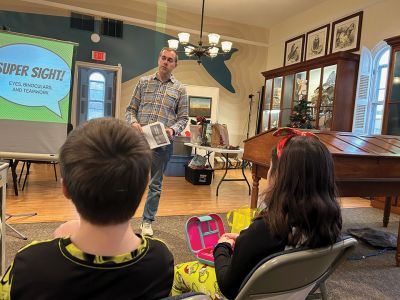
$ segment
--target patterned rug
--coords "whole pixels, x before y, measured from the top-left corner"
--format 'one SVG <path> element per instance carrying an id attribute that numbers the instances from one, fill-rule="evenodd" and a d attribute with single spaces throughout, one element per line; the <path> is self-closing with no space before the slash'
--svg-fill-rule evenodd
<path id="1" fill-rule="evenodd" d="M 395 251 L 380 252 L 379 250 L 369 246 L 360 241 L 355 252 L 350 259 L 343 263 L 327 281 L 327 287 L 329 299 L 399 299 L 400 291 L 400 268 L 395 267 Z M 175 263 L 194 260 L 194 256 L 190 252 L 187 247 L 184 234 L 184 225 L 189 216 L 174 216 L 170 217 L 158 217 L 153 226 L 155 235 L 166 242 L 174 255 Z M 349 228 L 357 228 L 368 227 L 397 234 L 399 223 L 399 216 L 392 214 L 388 228 L 382 228 L 383 211 L 372 208 L 350 208 L 342 210 L 344 222 L 344 233 Z M 27 241 L 16 238 L 14 233 L 7 229 L 6 246 L 6 266 L 8 266 L 18 250 L 31 241 L 51 238 L 54 230 L 60 223 L 38 223 L 34 224 L 15 224 L 14 227 L 28 237 Z M 132 220 L 132 226 L 139 232 L 140 219 L 136 218 Z M 220 215 L 224 220 L 226 216 Z"/>

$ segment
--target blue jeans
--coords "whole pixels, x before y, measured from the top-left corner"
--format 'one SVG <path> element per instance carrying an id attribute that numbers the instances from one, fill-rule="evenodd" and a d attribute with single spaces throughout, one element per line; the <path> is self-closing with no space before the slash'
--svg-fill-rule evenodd
<path id="1" fill-rule="evenodd" d="M 153 154 L 151 169 L 151 176 L 150 181 L 149 188 L 143 214 L 143 221 L 152 222 L 155 220 L 155 216 L 158 208 L 162 187 L 163 175 L 172 154 L 173 148 L 171 141 L 171 144 L 163 147 L 156 148 L 152 150 Z"/>

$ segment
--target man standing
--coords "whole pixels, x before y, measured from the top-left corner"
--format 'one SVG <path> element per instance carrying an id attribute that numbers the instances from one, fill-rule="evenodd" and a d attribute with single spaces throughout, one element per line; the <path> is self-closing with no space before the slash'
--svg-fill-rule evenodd
<path id="1" fill-rule="evenodd" d="M 158 71 L 153 75 L 142 77 L 139 81 L 134 90 L 132 98 L 126 110 L 125 116 L 128 124 L 142 132 L 141 126 L 156 122 L 160 122 L 164 124 L 166 128 L 166 133 L 171 141 L 174 135 L 178 134 L 185 128 L 188 121 L 188 103 L 186 90 L 182 83 L 175 79 L 171 72 L 177 67 L 178 58 L 176 51 L 170 48 L 163 48 L 160 53 L 158 59 Z M 141 225 L 142 235 L 147 235 L 152 236 L 153 232 L 151 224 L 155 220 L 155 216 L 158 208 L 162 186 L 163 174 L 172 153 L 172 143 L 169 145 L 153 149 L 153 158 L 151 168 L 151 177 Z"/>

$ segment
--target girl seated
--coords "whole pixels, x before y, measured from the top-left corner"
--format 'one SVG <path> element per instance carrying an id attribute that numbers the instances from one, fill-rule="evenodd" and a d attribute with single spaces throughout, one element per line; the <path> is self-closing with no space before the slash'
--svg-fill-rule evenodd
<path id="1" fill-rule="evenodd" d="M 340 207 L 335 196 L 335 185 L 333 159 L 327 148 L 314 134 L 289 128 L 283 128 L 274 133 L 275 136 L 286 135 L 273 150 L 267 182 L 268 187 L 264 200 L 264 208 L 250 226 L 239 234 L 227 233 L 220 238 L 214 250 L 215 268 L 200 263 L 196 261 L 180 264 L 175 267 L 175 274 L 172 295 L 190 291 L 199 291 L 209 295 L 214 299 L 235 298 L 244 279 L 257 264 L 264 258 L 270 255 L 284 250 L 288 247 L 304 247 L 315 248 L 333 245 L 341 235 L 342 221 Z"/>

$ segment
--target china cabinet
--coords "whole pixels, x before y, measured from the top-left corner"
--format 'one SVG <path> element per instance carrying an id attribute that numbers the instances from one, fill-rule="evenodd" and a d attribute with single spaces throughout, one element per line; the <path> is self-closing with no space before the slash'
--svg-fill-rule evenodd
<path id="1" fill-rule="evenodd" d="M 260 132 L 276 127 L 280 127 L 287 126 L 290 122 L 290 116 L 297 101 L 299 101 L 300 94 L 305 95 L 308 104 L 309 110 L 313 118 L 313 127 L 322 130 L 351 131 L 352 125 L 359 59 L 359 55 L 346 52 L 338 52 L 326 56 L 289 66 L 263 72 L 265 78 L 264 95 L 262 100 L 259 118 L 260 122 L 258 128 Z"/>
<path id="2" fill-rule="evenodd" d="M 390 61 L 388 77 L 387 86 L 387 91 L 384 111 L 382 129 L 382 134 L 391 135 L 400 135 L 400 36 L 398 36 L 384 40 L 391 46 Z"/>

